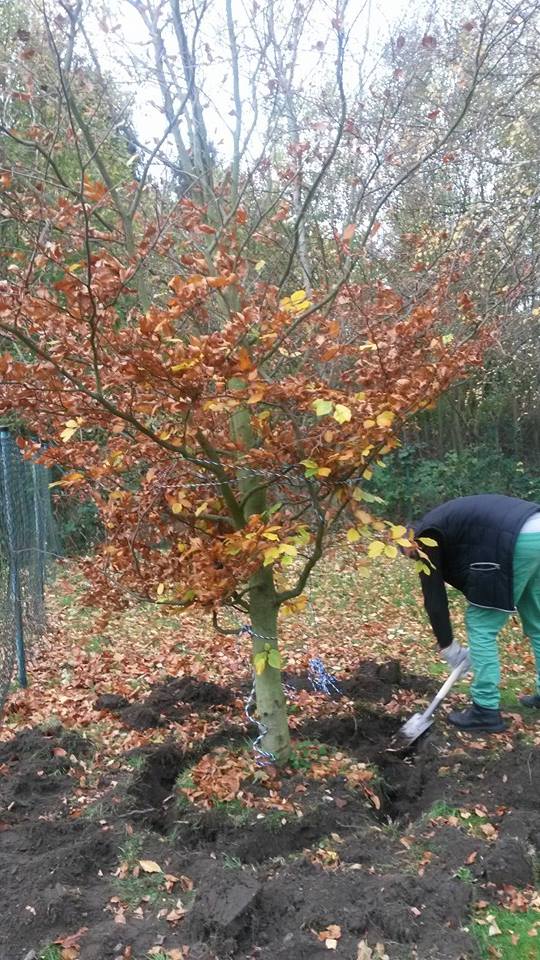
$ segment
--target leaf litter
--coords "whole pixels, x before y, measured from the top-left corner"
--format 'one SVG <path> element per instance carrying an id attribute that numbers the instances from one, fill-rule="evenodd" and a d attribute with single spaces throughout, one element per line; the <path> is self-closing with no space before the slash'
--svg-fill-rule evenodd
<path id="1" fill-rule="evenodd" d="M 496 909 L 526 915 L 540 908 L 526 860 L 540 833 L 533 783 L 538 774 L 538 730 L 516 710 L 514 728 L 495 742 L 456 734 L 441 721 L 412 757 L 392 757 L 385 752 L 388 740 L 406 714 L 423 705 L 439 682 L 429 633 L 406 565 L 378 562 L 361 581 L 348 569 L 349 554 L 336 552 L 326 578 L 316 575 L 306 610 L 283 620 L 281 649 L 287 676 L 296 688 L 289 705 L 296 761 L 288 771 L 258 767 L 245 744 L 244 704 L 250 683 L 248 639 L 217 637 L 208 620 L 188 614 L 178 619 L 134 605 L 105 628 L 96 612 L 80 607 L 81 583 L 67 565 L 50 598 L 50 629 L 32 664 L 32 686 L 9 697 L 0 746 L 0 794 L 3 808 L 0 853 L 16 865 L 17 901 L 6 904 L 10 911 L 27 908 L 28 923 L 22 934 L 2 933 L 10 958 L 57 940 L 79 960 L 105 959 L 108 936 L 123 944 L 123 955 L 137 960 L 158 946 L 164 956 L 197 956 L 198 944 L 207 943 L 208 958 L 218 957 L 225 941 L 238 960 L 250 957 L 245 930 L 260 938 L 261 960 L 296 950 L 299 956 L 317 944 L 351 960 L 406 956 L 413 942 L 425 960 L 455 960 L 473 946 L 468 926 L 473 915 L 494 942 L 505 940 Z M 532 663 L 528 646 L 511 625 L 501 645 L 509 692 L 530 681 Z M 316 654 L 337 677 L 345 696 L 333 700 L 311 691 L 306 679 L 308 660 Z M 41 834 L 48 882 L 36 888 L 36 857 L 22 839 L 29 826 Z M 142 845 L 134 865 L 118 877 L 121 843 L 141 832 Z M 133 730 L 123 718 L 126 704 L 152 708 L 149 727 Z M 284 917 L 279 933 L 268 934 L 274 922 L 261 904 L 261 897 Z M 497 865 L 492 858 L 510 837 L 515 856 Z M 449 814 L 425 819 L 430 807 L 444 801 Z M 113 891 L 113 884 L 140 885 L 124 898 Z M 323 921 L 313 933 L 309 915 L 315 904 Z M 489 882 L 507 867 L 509 883 Z M 518 852 L 524 862 L 515 885 Z M 457 879 L 465 868 L 474 883 Z M 113 908 L 103 928 L 103 908 Z M 79 927 L 82 910 L 89 931 Z M 144 877 L 159 885 L 146 890 Z M 458 609 L 458 637 L 464 631 Z M 485 908 L 473 914 L 474 900 Z"/>

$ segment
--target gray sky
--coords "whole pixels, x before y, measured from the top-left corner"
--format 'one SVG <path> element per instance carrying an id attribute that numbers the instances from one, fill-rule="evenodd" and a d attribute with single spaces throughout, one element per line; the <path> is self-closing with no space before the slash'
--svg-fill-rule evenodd
<path id="1" fill-rule="evenodd" d="M 151 75 L 149 49 L 139 15 L 128 0 L 115 0 L 105 5 L 113 9 L 114 22 L 108 23 L 115 28 L 106 33 L 100 26 L 101 3 L 93 4 L 96 18 L 91 31 L 100 60 L 118 78 L 133 105 L 133 116 L 139 137 L 150 147 L 161 135 L 167 125 L 159 107 L 161 101 L 159 87 Z M 228 59 L 225 0 L 211 0 L 201 33 L 202 47 L 210 53 L 201 71 L 206 107 L 205 114 L 210 136 L 221 154 L 227 156 L 232 149 L 233 103 L 230 65 Z M 346 25 L 351 29 L 346 64 L 346 79 L 355 84 L 358 70 L 356 61 L 363 55 L 367 40 L 371 53 L 366 59 L 367 68 L 377 49 L 403 16 L 410 14 L 411 0 L 351 0 Z M 331 24 L 336 4 L 322 0 L 316 0 L 309 25 L 302 35 L 297 73 L 298 81 L 307 97 L 314 79 L 318 87 L 322 74 L 331 75 L 335 54 Z M 253 61 L 247 55 L 247 50 L 256 46 L 250 14 L 252 3 L 247 0 L 233 0 L 233 11 L 239 43 L 243 52 L 240 63 L 243 105 L 247 121 L 251 113 L 251 91 L 249 79 Z M 284 27 L 282 34 L 283 46 L 286 51 L 286 24 L 297 0 L 275 0 L 274 9 L 277 21 L 281 20 Z M 252 150 L 257 154 L 262 142 L 256 130 L 252 140 Z M 133 57 L 140 62 L 139 70 L 128 62 Z M 317 42 L 325 42 L 324 50 L 317 50 Z"/>

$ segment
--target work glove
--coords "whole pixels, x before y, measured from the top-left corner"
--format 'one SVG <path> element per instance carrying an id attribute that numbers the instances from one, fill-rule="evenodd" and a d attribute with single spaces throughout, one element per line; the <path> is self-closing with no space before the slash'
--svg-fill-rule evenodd
<path id="1" fill-rule="evenodd" d="M 468 672 L 471 668 L 470 656 L 468 647 L 463 647 L 455 640 L 450 645 L 440 650 L 441 659 L 446 661 L 453 671 L 457 666 L 463 666 L 464 672 Z"/>

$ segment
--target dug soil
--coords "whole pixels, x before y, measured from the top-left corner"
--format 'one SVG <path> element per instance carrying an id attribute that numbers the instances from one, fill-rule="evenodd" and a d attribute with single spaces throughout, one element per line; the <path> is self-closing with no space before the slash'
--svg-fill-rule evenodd
<path id="1" fill-rule="evenodd" d="M 0 960 L 37 960 L 48 945 L 58 941 L 79 960 L 146 960 L 150 956 L 211 960 L 310 960 L 331 956 L 354 960 L 382 944 L 388 960 L 472 960 L 478 955 L 469 929 L 476 901 L 496 902 L 510 887 L 527 888 L 534 884 L 536 852 L 540 849 L 540 751 L 518 735 L 486 741 L 459 736 L 441 720 L 413 751 L 388 750 L 402 721 L 384 708 L 396 691 L 430 692 L 422 679 L 402 676 L 398 664 L 365 664 L 341 683 L 355 710 L 298 723 L 294 737 L 324 755 L 353 758 L 378 771 L 365 790 L 339 773 L 318 780 L 302 761 L 280 776 L 281 811 L 269 805 L 276 774 L 264 771 L 210 810 L 189 801 L 190 770 L 200 759 L 246 748 L 243 722 L 235 727 L 224 710 L 222 727 L 187 753 L 167 733 L 167 721 L 213 709 L 214 714 L 244 693 L 188 678 L 171 678 L 134 705 L 112 695 L 98 704 L 99 710 L 116 712 L 128 726 L 164 728 L 165 742 L 139 750 L 100 771 L 89 740 L 71 731 L 31 729 L 0 745 L 0 872 L 3 892 Z M 91 779 L 99 801 L 90 806 L 82 802 Z M 306 677 L 286 678 L 298 692 L 306 688 Z"/>

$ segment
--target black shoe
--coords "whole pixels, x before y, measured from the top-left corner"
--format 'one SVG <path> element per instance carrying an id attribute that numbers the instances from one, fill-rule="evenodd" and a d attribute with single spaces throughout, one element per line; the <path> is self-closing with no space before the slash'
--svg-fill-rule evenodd
<path id="1" fill-rule="evenodd" d="M 519 698 L 521 704 L 528 708 L 533 708 L 540 709 L 540 695 L 536 694 L 531 695 L 524 695 Z"/>
<path id="2" fill-rule="evenodd" d="M 502 732 L 508 729 L 509 724 L 502 716 L 499 709 L 492 709 L 482 707 L 473 702 L 470 708 L 460 711 L 454 711 L 448 715 L 449 722 L 461 730 L 475 732 L 486 732 L 495 733 Z"/>

